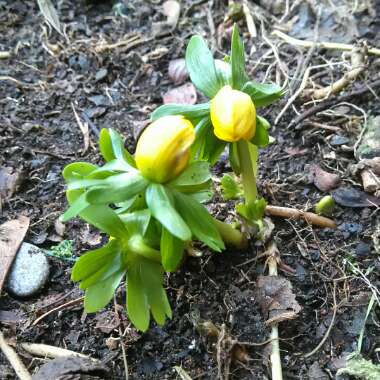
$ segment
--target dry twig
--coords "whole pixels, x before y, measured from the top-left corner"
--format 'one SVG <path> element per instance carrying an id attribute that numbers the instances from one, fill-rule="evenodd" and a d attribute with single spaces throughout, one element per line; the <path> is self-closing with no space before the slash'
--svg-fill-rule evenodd
<path id="1" fill-rule="evenodd" d="M 21 343 L 20 345 L 22 349 L 33 355 L 41 357 L 55 358 L 70 357 L 76 357 L 89 358 L 89 356 L 69 350 L 54 346 L 44 344 L 28 343 Z"/>
<path id="2" fill-rule="evenodd" d="M 63 310 L 64 309 L 68 307 L 74 306 L 80 303 L 84 300 L 84 297 L 80 297 L 80 298 L 75 299 L 68 302 L 50 310 L 39 317 L 33 322 L 32 326 L 34 326 L 36 325 L 42 320 L 49 315 L 57 311 Z"/>
<path id="3" fill-rule="evenodd" d="M 304 212 L 304 211 L 286 207 L 274 206 L 266 206 L 265 210 L 269 215 L 282 217 L 285 218 L 289 218 L 297 220 L 302 219 L 311 224 L 314 225 L 326 228 L 336 228 L 336 223 L 332 220 L 328 218 L 321 216 L 311 212 Z"/>
<path id="4" fill-rule="evenodd" d="M 320 42 L 314 43 L 313 41 L 301 40 L 290 36 L 278 30 L 273 30 L 272 35 L 280 38 L 289 44 L 296 46 L 304 47 L 309 48 L 315 44 L 317 48 L 319 48 L 331 50 L 350 51 L 354 50 L 355 46 L 354 45 L 339 43 L 324 42 Z M 380 49 L 376 48 L 368 48 L 368 54 L 373 55 L 380 56 Z"/>
<path id="5" fill-rule="evenodd" d="M 330 85 L 319 89 L 305 89 L 302 93 L 302 97 L 306 100 L 312 99 L 316 100 L 323 99 L 340 92 L 349 85 L 357 79 L 364 71 L 367 67 L 367 59 L 368 49 L 366 44 L 361 44 L 360 46 L 356 46 L 351 53 L 351 70 L 345 73 L 341 78 L 334 82 Z"/>
<path id="6" fill-rule="evenodd" d="M 27 369 L 17 354 L 12 347 L 10 347 L 6 341 L 2 332 L 1 330 L 0 333 L 0 348 L 3 353 L 11 364 L 17 375 L 20 380 L 31 380 L 31 376 Z"/>
<path id="7" fill-rule="evenodd" d="M 298 116 L 289 124 L 289 128 L 295 126 L 299 124 L 304 120 L 320 112 L 325 110 L 334 105 L 345 101 L 350 99 L 354 97 L 358 97 L 367 93 L 368 92 L 373 95 L 372 90 L 380 86 L 380 79 L 378 76 L 373 82 L 369 84 L 365 84 L 355 91 L 350 92 L 350 93 L 330 98 L 308 109 L 304 112 Z"/>

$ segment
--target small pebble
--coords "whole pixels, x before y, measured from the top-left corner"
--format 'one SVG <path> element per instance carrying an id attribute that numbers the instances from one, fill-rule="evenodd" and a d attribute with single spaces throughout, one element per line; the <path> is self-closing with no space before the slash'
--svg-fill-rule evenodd
<path id="1" fill-rule="evenodd" d="M 338 146 L 348 144 L 350 142 L 349 138 L 342 136 L 338 135 L 334 135 L 330 141 L 330 144 L 333 146 Z"/>
<path id="2" fill-rule="evenodd" d="M 355 252 L 357 256 L 366 257 L 364 256 L 369 256 L 371 253 L 371 248 L 369 244 L 363 242 L 359 242 L 357 246 L 356 247 Z"/>
<path id="3" fill-rule="evenodd" d="M 48 279 L 49 273 L 49 264 L 44 252 L 40 248 L 28 243 L 23 243 L 17 254 L 9 274 L 7 282 L 7 289 L 12 295 L 20 297 L 27 297 L 35 295 L 38 291 L 42 289 Z"/>

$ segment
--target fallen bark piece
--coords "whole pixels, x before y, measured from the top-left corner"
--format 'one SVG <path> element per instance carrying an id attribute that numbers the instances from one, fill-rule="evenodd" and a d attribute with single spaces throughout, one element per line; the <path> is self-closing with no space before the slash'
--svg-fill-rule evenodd
<path id="1" fill-rule="evenodd" d="M 29 226 L 29 218 L 20 215 L 19 219 L 6 222 L 0 226 L 0 294 L 6 278 L 15 256 L 24 238 Z"/>
<path id="2" fill-rule="evenodd" d="M 317 165 L 311 165 L 309 175 L 309 179 L 320 191 L 327 192 L 338 187 L 341 182 L 339 175 L 332 173 L 327 172 L 321 168 Z"/>
<path id="3" fill-rule="evenodd" d="M 21 173 L 18 171 L 10 167 L 2 167 L 0 170 L 0 198 L 6 199 L 11 198 L 16 191 L 18 187 L 22 181 Z"/>
<path id="4" fill-rule="evenodd" d="M 286 279 L 273 274 L 268 276 L 260 276 L 257 281 L 255 295 L 263 314 L 266 319 L 266 325 L 276 324 L 285 320 L 296 318 L 301 309 L 300 305 L 298 303 L 292 290 L 291 283 Z"/>
<path id="5" fill-rule="evenodd" d="M 358 190 L 354 188 L 349 187 L 347 188 L 339 188 L 333 191 L 332 195 L 336 203 L 340 204 L 340 205 L 353 208 L 374 207 L 380 206 L 380 198 L 378 197 L 372 196 L 362 191 Z"/>
<path id="6" fill-rule="evenodd" d="M 40 248 L 28 243 L 23 243 L 17 254 L 9 274 L 7 281 L 7 290 L 13 295 L 17 297 L 29 297 L 36 294 L 41 289 L 42 289 L 49 277 L 49 264 L 44 252 Z"/>
<path id="7" fill-rule="evenodd" d="M 110 378 L 108 369 L 99 361 L 76 357 L 68 357 L 64 358 L 58 358 L 50 361 L 41 367 L 37 374 L 32 377 L 32 380 L 63 380 L 72 379 L 101 380 Z"/>
<path id="8" fill-rule="evenodd" d="M 380 189 L 380 178 L 376 175 L 370 170 L 362 170 L 361 175 L 364 191 L 369 193 L 373 193 Z"/>
<path id="9" fill-rule="evenodd" d="M 325 217 L 317 215 L 317 214 L 309 212 L 305 212 L 300 210 L 284 207 L 276 206 L 266 206 L 265 210 L 268 215 L 277 216 L 285 218 L 289 218 L 297 220 L 302 219 L 306 220 L 310 224 L 325 228 L 330 228 L 335 229 L 336 225 L 335 221 Z"/>

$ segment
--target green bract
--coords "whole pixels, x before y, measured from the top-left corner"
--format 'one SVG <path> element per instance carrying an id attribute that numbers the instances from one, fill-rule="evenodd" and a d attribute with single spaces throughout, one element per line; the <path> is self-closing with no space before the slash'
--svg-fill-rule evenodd
<path id="1" fill-rule="evenodd" d="M 182 260 L 185 245 L 193 239 L 199 240 L 215 251 L 224 250 L 224 245 L 213 218 L 199 201 L 208 198 L 211 179 L 208 163 L 203 161 L 193 162 L 176 178 L 165 184 L 153 183 L 142 176 L 137 169 L 133 158 L 125 149 L 121 136 L 112 129 L 102 129 L 98 145 L 106 162 L 103 167 L 83 162 L 72 163 L 66 166 L 63 173 L 67 186 L 66 194 L 70 206 L 61 218 L 64 222 L 78 215 L 87 222 L 110 236 L 109 242 L 99 249 L 91 251 L 80 257 L 73 268 L 72 279 L 80 282 L 80 287 L 85 290 L 85 311 L 94 312 L 102 308 L 111 300 L 116 289 L 122 280 L 126 280 L 128 316 L 137 328 L 144 331 L 148 328 L 151 313 L 158 324 L 163 324 L 166 317 L 171 317 L 171 310 L 162 284 L 164 271 L 175 271 Z"/>

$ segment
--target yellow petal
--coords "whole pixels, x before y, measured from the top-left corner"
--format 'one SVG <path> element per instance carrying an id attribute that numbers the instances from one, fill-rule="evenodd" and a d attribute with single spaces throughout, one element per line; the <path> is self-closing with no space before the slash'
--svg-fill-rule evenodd
<path id="1" fill-rule="evenodd" d="M 249 140 L 254 136 L 256 129 L 256 112 L 254 104 L 251 99 L 250 96 L 240 91 L 232 89 L 231 86 L 227 85 L 220 89 L 211 102 L 210 113 L 215 135 L 220 139 L 229 142 L 235 142 L 243 139 L 245 140 Z"/>
<path id="2" fill-rule="evenodd" d="M 195 132 L 192 123 L 182 116 L 165 116 L 155 121 L 146 128 L 142 134 L 137 144 L 135 156 L 137 167 L 145 177 L 155 182 L 164 183 L 176 177 L 185 169 L 188 164 L 190 153 L 190 147 L 195 139 Z"/>

